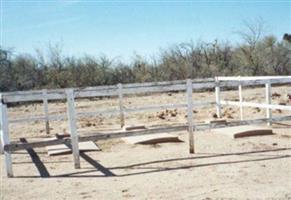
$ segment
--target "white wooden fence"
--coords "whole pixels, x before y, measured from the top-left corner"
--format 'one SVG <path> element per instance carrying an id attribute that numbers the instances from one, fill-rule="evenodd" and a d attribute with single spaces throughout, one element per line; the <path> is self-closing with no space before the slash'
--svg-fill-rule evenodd
<path id="1" fill-rule="evenodd" d="M 80 141 L 99 140 L 139 135 L 188 130 L 189 134 L 189 149 L 190 153 L 194 153 L 194 130 L 203 130 L 211 128 L 218 128 L 228 126 L 236 126 L 248 124 L 255 124 L 268 123 L 285 120 L 291 120 L 291 115 L 288 116 L 272 118 L 271 110 L 276 109 L 287 110 L 291 111 L 291 105 L 275 105 L 271 104 L 271 84 L 291 84 L 291 76 L 270 76 L 268 77 L 219 77 L 204 79 L 198 79 L 182 81 L 158 82 L 151 83 L 123 84 L 93 87 L 64 89 L 9 92 L 0 94 L 0 111 L 1 143 L 0 149 L 2 153 L 4 152 L 7 177 L 13 177 L 11 154 L 15 151 L 31 148 L 41 147 L 59 144 L 70 144 L 72 148 L 75 168 L 80 168 L 80 164 L 78 142 Z M 188 114 L 187 123 L 181 125 L 162 127 L 153 127 L 147 130 L 135 131 L 126 131 L 102 133 L 98 133 L 88 136 L 79 136 L 78 133 L 76 123 L 79 117 L 88 116 L 97 116 L 103 114 L 116 115 L 120 117 L 120 123 L 121 127 L 125 125 L 125 115 L 134 112 L 142 112 L 152 110 L 174 109 L 172 108 L 182 108 L 187 109 Z M 46 133 L 49 134 L 49 122 L 55 120 L 64 120 L 67 119 L 71 137 L 67 139 L 58 139 L 47 141 L 25 143 L 9 142 L 8 123 L 18 123 L 42 120 L 45 122 Z M 153 105 L 137 108 L 124 108 L 123 103 L 123 99 L 125 95 L 146 93 L 170 92 L 171 91 L 186 91 L 186 102 L 179 104 Z M 216 106 L 217 112 L 217 116 L 221 118 L 221 110 L 224 105 L 236 106 L 240 107 L 240 120 L 228 122 L 225 124 L 195 124 L 193 120 L 193 109 L 197 107 L 212 106 Z M 101 96 L 118 97 L 118 109 L 112 110 L 106 110 L 91 112 L 75 112 L 75 98 L 103 97 Z M 7 104 L 18 102 L 32 102 L 35 101 L 42 101 L 44 106 L 44 116 L 38 116 L 14 119 L 9 119 L 7 112 Z M 244 102 L 242 92 L 243 86 L 256 86 L 259 85 L 265 85 L 266 91 L 266 103 L 260 103 Z M 67 115 L 48 115 L 48 105 L 50 100 L 62 100 L 67 99 Z M 244 120 L 243 107 L 253 107 L 266 108 L 267 118 L 251 120 Z M 193 102 L 193 90 L 202 90 L 205 89 L 215 89 L 215 101 L 199 102 Z M 227 101 L 221 99 L 220 90 L 224 87 L 238 87 L 239 95 L 239 101 Z"/>

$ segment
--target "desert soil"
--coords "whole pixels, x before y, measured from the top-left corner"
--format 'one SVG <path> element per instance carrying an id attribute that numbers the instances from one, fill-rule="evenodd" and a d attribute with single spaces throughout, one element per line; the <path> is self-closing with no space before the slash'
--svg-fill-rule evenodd
<path id="1" fill-rule="evenodd" d="M 291 199 L 291 121 L 278 124 L 272 124 L 274 135 L 233 139 L 227 136 L 218 134 L 211 130 L 200 132 L 195 132 L 195 154 L 189 154 L 187 132 L 175 132 L 183 142 L 179 143 L 166 143 L 151 145 L 136 145 L 128 144 L 119 139 L 96 142 L 103 151 L 97 152 L 87 152 L 81 159 L 81 169 L 74 169 L 72 155 L 48 156 L 45 148 L 38 148 L 34 149 L 49 173 L 49 177 L 41 178 L 39 172 L 26 151 L 19 151 L 12 154 L 14 178 L 6 178 L 4 166 L 4 156 L 0 155 L 1 169 L 0 173 L 1 179 L 0 200 L 21 199 L 181 199 Z M 39 141 L 58 133 L 62 133 L 68 131 L 68 125 L 66 121 L 50 122 L 51 132 L 49 136 L 45 134 L 45 126 L 43 122 L 13 124 L 9 125 L 11 141 L 18 141 L 22 136 L 28 141 Z M 186 122 L 186 112 L 182 108 L 176 111 L 144 112 L 126 115 L 126 125 L 168 125 Z M 175 103 L 186 103 L 185 93 L 165 93 L 146 96 L 130 96 L 125 98 L 125 107 L 130 108 L 142 106 Z M 78 130 L 80 135 L 84 135 L 99 131 L 120 129 L 118 117 L 110 116 L 100 116 L 88 118 L 81 118 L 78 122 Z M 116 99 L 104 99 L 77 100 L 76 104 L 78 112 L 108 109 L 117 109 L 118 103 Z M 29 104 L 9 108 L 9 118 L 13 119 L 43 114 L 42 104 Z M 272 103 L 281 104 L 291 105 L 291 101 L 287 96 L 291 91 L 291 86 L 272 87 Z M 264 88 L 244 89 L 244 100 L 254 102 L 265 102 L 265 96 Z M 213 118 L 215 111 L 215 106 L 194 109 L 194 120 L 198 123 Z M 265 109 L 244 108 L 245 119 L 263 118 L 266 114 Z M 223 107 L 223 117 L 229 120 L 239 120 L 239 107 Z M 66 113 L 66 104 L 61 102 L 51 102 L 49 106 L 50 114 L 57 114 Z M 193 94 L 193 99 L 197 101 L 214 100 L 214 92 L 198 92 Z M 222 91 L 222 99 L 238 100 L 238 91 Z M 290 111 L 273 110 L 273 116 L 290 115 Z"/>

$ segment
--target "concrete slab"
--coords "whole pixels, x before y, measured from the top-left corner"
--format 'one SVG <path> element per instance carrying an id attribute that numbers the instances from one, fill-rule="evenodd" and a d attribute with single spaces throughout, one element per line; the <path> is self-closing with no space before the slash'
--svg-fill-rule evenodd
<path id="1" fill-rule="evenodd" d="M 182 142 L 178 137 L 167 133 L 162 133 L 160 134 L 152 134 L 148 135 L 134 136 L 122 138 L 122 140 L 126 142 L 126 143 L 133 144 L 154 144 L 159 143 L 176 142 Z"/>
<path id="2" fill-rule="evenodd" d="M 273 135 L 272 129 L 267 127 L 265 127 L 246 125 L 248 126 L 225 127 L 227 128 L 212 129 L 214 133 L 227 135 L 233 138 L 237 138 L 253 136 L 272 135 Z"/>
<path id="3" fill-rule="evenodd" d="M 60 145 L 47 146 L 46 148 L 49 156 L 60 155 L 68 154 L 72 153 L 71 149 L 69 148 L 64 144 L 60 144 Z M 100 151 L 101 149 L 92 141 L 88 141 L 86 142 L 80 142 L 79 145 L 79 149 L 81 152 L 96 151 Z M 56 136 L 55 138 L 52 139 L 56 139 Z"/>

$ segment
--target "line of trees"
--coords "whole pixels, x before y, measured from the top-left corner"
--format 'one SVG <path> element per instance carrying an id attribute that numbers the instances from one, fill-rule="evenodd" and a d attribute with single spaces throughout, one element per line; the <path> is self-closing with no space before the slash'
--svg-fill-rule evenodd
<path id="1" fill-rule="evenodd" d="M 262 37 L 261 27 L 248 26 L 246 32 L 240 32 L 243 42 L 238 45 L 233 45 L 227 42 L 221 42 L 217 40 L 210 43 L 202 42 L 191 42 L 178 44 L 160 52 L 155 58 L 150 59 L 146 59 L 141 56 L 136 55 L 129 64 L 103 56 L 96 57 L 88 56 L 77 57 L 63 56 L 61 48 L 57 45 L 50 45 L 46 54 L 37 51 L 34 55 L 29 54 L 13 55 L 7 59 L 9 60 L 1 59 L 0 74 L 0 91 L 29 90 L 29 89 L 52 88 L 79 87 L 103 85 L 123 83 L 176 80 L 191 78 L 198 78 L 219 76 L 236 75 L 291 75 L 291 51 L 285 41 L 278 39 L 273 36 L 266 36 Z"/>

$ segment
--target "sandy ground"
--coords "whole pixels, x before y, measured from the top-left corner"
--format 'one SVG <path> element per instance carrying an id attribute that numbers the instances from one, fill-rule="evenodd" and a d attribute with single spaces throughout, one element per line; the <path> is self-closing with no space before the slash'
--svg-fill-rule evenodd
<path id="1" fill-rule="evenodd" d="M 282 124 L 273 124 L 274 135 L 235 139 L 209 131 L 195 132 L 195 154 L 189 154 L 187 132 L 174 133 L 184 142 L 178 143 L 165 143 L 153 145 L 129 145 L 120 140 L 96 141 L 103 151 L 84 153 L 81 159 L 81 169 L 74 169 L 71 155 L 48 157 L 45 147 L 34 149 L 49 173 L 49 177 L 41 178 L 39 172 L 26 151 L 15 152 L 12 156 L 13 160 L 13 167 L 15 178 L 6 178 L 4 167 L 4 158 L 1 154 L 1 182 L 0 199 L 160 199 L 291 199 L 291 122 L 282 122 Z M 167 111 L 139 113 L 126 116 L 126 124 L 134 125 L 139 124 L 149 125 L 186 123 L 186 110 L 177 110 L 173 116 L 165 114 L 165 119 L 160 118 L 161 113 Z M 126 107 L 134 108 L 139 106 L 175 103 L 184 103 L 186 98 L 184 93 L 172 93 L 170 94 L 157 94 L 149 96 L 135 96 L 127 97 L 125 101 Z M 78 121 L 78 129 L 81 136 L 99 130 L 115 130 L 119 128 L 119 118 L 111 116 L 100 116 L 89 118 L 83 118 Z M 24 137 L 29 141 L 41 140 L 46 137 L 44 122 L 11 124 L 9 128 L 12 141 L 19 141 L 19 138 Z M 117 99 L 96 99 L 94 100 L 80 100 L 76 102 L 77 111 L 88 111 L 117 108 Z M 42 104 L 34 104 L 9 108 L 9 119 L 25 117 L 31 115 L 42 115 Z M 272 92 L 282 96 L 273 95 L 272 102 L 276 103 L 291 105 L 291 101 L 287 99 L 287 94 L 291 94 L 291 86 L 274 87 Z M 254 102 L 264 102 L 264 88 L 244 90 L 244 100 Z M 197 123 L 211 118 L 215 112 L 215 107 L 195 108 L 194 119 Z M 264 109 L 246 108 L 244 111 L 246 119 L 261 118 L 266 115 Z M 235 107 L 223 107 L 223 114 L 228 120 L 239 119 L 239 110 Z M 51 135 L 68 130 L 66 121 L 51 122 Z M 59 102 L 54 102 L 49 105 L 50 114 L 66 113 L 66 104 Z M 194 101 L 214 100 L 213 92 L 194 93 Z M 234 100 L 238 99 L 237 91 L 223 91 L 222 95 L 224 99 Z M 276 116 L 291 114 L 291 112 L 275 110 L 272 115 Z"/>

